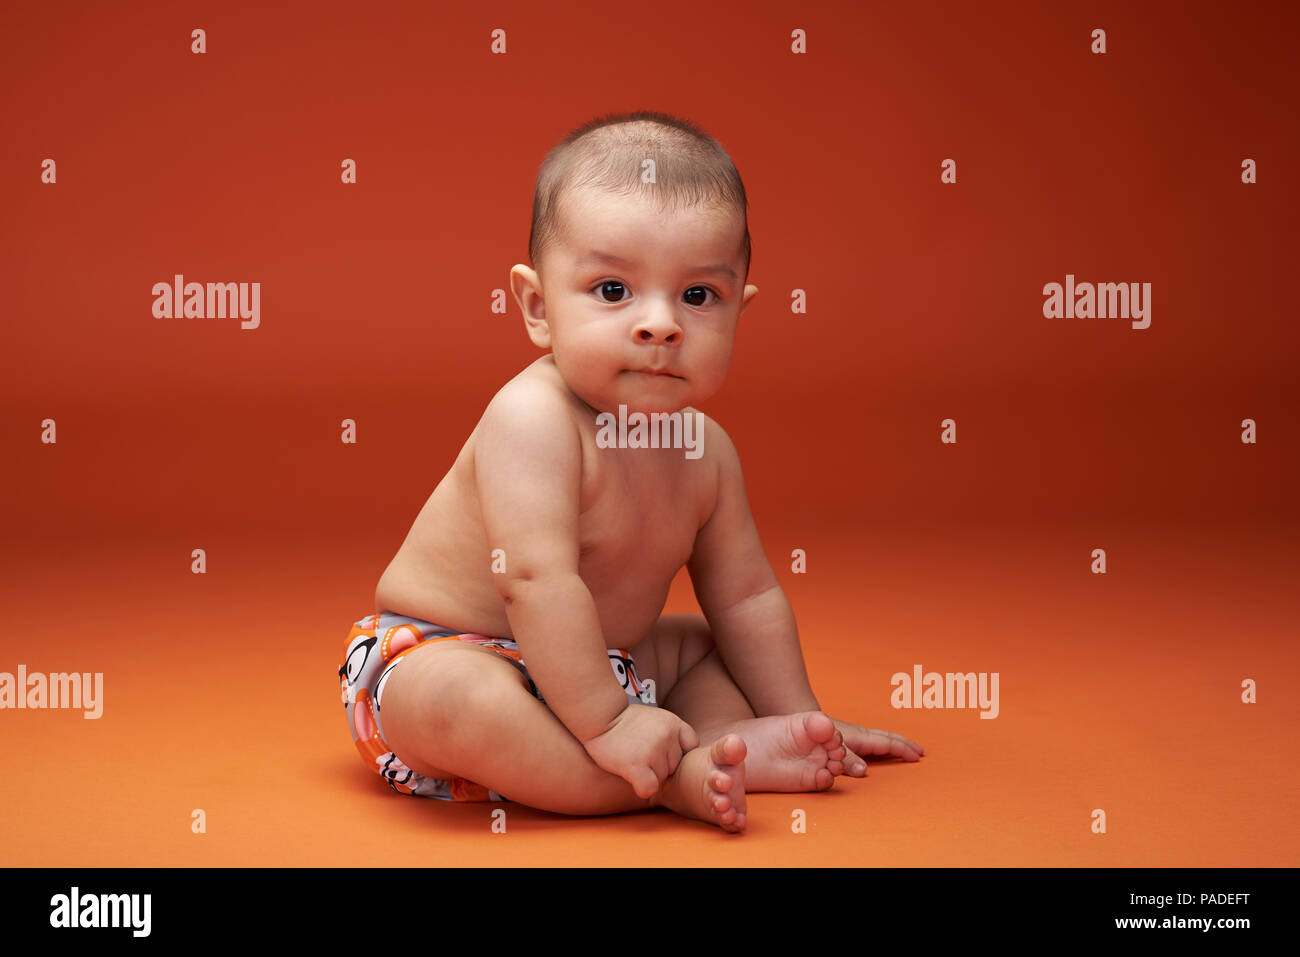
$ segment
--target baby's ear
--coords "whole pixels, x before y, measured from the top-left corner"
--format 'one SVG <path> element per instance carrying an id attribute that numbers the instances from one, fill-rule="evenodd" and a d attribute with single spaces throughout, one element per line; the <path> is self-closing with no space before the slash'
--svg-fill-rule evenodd
<path id="1" fill-rule="evenodd" d="M 756 296 L 758 292 L 758 286 L 751 284 L 746 284 L 744 291 L 739 315 L 743 314 L 745 310 Z"/>
<path id="2" fill-rule="evenodd" d="M 532 341 L 540 348 L 550 348 L 550 331 L 546 319 L 545 306 L 540 279 L 535 270 L 523 264 L 517 264 L 511 269 L 510 276 L 511 288 L 524 319 L 527 333 Z"/>

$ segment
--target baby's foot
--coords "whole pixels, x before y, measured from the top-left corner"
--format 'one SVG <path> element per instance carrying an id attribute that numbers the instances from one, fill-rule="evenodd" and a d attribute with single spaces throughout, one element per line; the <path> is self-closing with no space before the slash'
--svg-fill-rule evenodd
<path id="1" fill-rule="evenodd" d="M 677 813 L 718 825 L 729 832 L 741 832 L 746 825 L 745 777 L 746 743 L 739 734 L 725 734 L 707 747 L 695 748 L 683 756 L 675 773 L 663 783 L 662 802 Z"/>
<path id="2" fill-rule="evenodd" d="M 843 773 L 846 753 L 841 734 L 830 717 L 823 712 L 816 711 L 790 715 L 762 717 L 740 723 L 735 728 L 747 745 L 747 783 L 750 791 L 796 792 L 825 790 L 831 787 L 836 775 Z"/>

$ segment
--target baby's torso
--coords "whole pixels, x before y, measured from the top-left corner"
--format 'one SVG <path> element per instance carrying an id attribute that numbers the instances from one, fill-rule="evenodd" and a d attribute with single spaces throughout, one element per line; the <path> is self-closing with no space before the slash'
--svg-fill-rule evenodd
<path id="1" fill-rule="evenodd" d="M 712 502 L 714 469 L 708 456 L 688 460 L 681 449 L 598 448 L 593 429 L 584 429 L 579 526 L 579 573 L 594 598 L 607 646 L 627 648 L 639 642 L 661 613 L 673 578 L 692 553 L 696 535 Z M 475 430 L 450 470 L 423 506 L 403 544 L 381 578 L 375 594 L 376 611 L 388 610 L 452 628 L 500 637 L 512 636 L 493 571 L 492 545 L 487 541 L 473 479 Z"/>

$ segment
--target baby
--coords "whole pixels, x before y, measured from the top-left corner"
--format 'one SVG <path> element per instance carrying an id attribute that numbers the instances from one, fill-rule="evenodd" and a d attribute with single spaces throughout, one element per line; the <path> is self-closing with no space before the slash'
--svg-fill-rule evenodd
<path id="1" fill-rule="evenodd" d="M 658 806 L 738 832 L 746 827 L 746 792 L 826 790 L 838 775 L 865 776 L 864 754 L 917 760 L 924 749 L 899 735 L 838 721 L 821 712 L 806 673 L 792 610 L 769 565 L 748 507 L 737 451 L 722 427 L 693 408 L 720 390 L 728 371 L 738 320 L 758 291 L 747 281 L 750 258 L 746 195 L 737 170 L 719 144 L 689 123 L 663 114 L 641 112 L 600 118 L 567 135 L 543 161 L 536 188 L 529 253 L 533 267 L 514 265 L 510 283 L 532 343 L 548 351 L 498 391 L 377 584 L 374 614 L 354 624 L 339 672 L 351 733 L 365 761 L 400 791 L 450 800 L 507 800 L 567 814 L 604 814 Z M 685 564 L 703 615 L 661 615 L 671 582 Z"/>

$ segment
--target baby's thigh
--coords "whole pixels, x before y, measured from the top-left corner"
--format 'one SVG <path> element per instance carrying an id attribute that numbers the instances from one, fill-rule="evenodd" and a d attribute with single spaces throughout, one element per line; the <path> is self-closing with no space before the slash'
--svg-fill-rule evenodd
<path id="1" fill-rule="evenodd" d="M 425 776 L 444 779 L 456 775 L 433 764 L 440 760 L 454 762 L 458 754 L 477 748 L 506 701 L 520 695 L 534 700 L 526 678 L 510 661 L 488 649 L 458 641 L 426 642 L 408 654 L 383 682 L 380 716 L 385 741 L 409 768 Z"/>
<path id="2" fill-rule="evenodd" d="M 665 701 L 679 678 L 710 653 L 715 645 L 707 621 L 702 614 L 670 614 L 661 616 L 641 641 L 628 650 L 634 661 L 637 673 L 643 679 L 649 678 L 654 681 L 656 699 L 661 703 Z"/>

